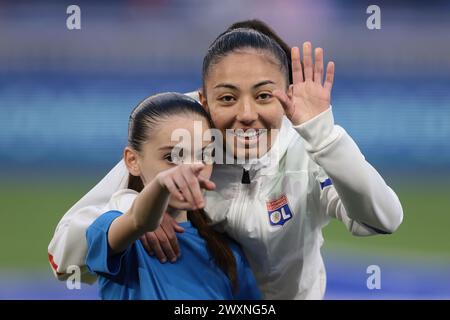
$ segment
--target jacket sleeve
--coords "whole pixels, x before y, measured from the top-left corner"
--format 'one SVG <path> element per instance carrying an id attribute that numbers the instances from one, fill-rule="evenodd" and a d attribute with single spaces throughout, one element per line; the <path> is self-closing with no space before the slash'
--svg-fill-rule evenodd
<path id="1" fill-rule="evenodd" d="M 293 127 L 305 141 L 305 148 L 312 160 L 322 168 L 324 174 L 319 174 L 320 204 L 322 210 L 326 215 L 343 221 L 350 232 L 355 235 L 387 234 L 392 233 L 399 227 L 403 218 L 403 210 L 397 195 L 385 182 L 378 172 L 367 162 L 356 144 L 342 127 L 335 125 L 331 105 L 330 108 L 303 124 Z"/>
<path id="2" fill-rule="evenodd" d="M 116 191 L 127 187 L 128 179 L 128 172 L 124 163 L 122 160 L 91 190 L 71 208 L 67 211 L 58 224 L 52 239 L 48 247 L 48 258 L 54 274 L 58 279 L 63 280 L 67 279 L 71 274 L 70 270 L 73 270 L 74 266 L 79 266 L 81 273 L 81 281 L 88 283 L 93 283 L 96 279 L 95 275 L 89 273 L 85 263 L 87 250 L 86 233 L 87 228 L 104 212 L 108 205 L 112 196 Z"/>

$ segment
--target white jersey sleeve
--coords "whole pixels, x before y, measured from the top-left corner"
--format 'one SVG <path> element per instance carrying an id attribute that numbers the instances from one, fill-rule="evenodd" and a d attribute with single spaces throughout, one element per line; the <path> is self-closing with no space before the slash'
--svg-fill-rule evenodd
<path id="1" fill-rule="evenodd" d="M 128 171 L 122 159 L 103 179 L 70 209 L 63 217 L 58 224 L 52 239 L 48 247 L 48 257 L 54 273 L 58 279 L 63 280 L 70 276 L 73 271 L 73 266 L 78 266 L 81 271 L 81 281 L 88 283 L 94 282 L 96 278 L 95 275 L 89 273 L 86 267 L 85 262 L 87 246 L 85 234 L 87 229 L 93 222 L 98 217 L 105 212 L 113 209 L 118 210 L 124 210 L 128 202 L 126 198 L 122 197 L 122 202 L 111 202 L 112 195 L 120 189 L 126 189 L 128 182 Z"/>
<path id="2" fill-rule="evenodd" d="M 334 124 L 334 120 L 331 107 L 306 123 L 294 127 L 305 141 L 305 147 L 311 159 L 322 168 L 325 174 L 318 176 L 318 186 L 321 190 L 320 195 L 320 203 L 322 211 L 325 215 L 341 220 L 352 234 L 362 236 L 377 234 L 393 233 L 401 224 L 403 217 L 402 206 L 395 192 L 388 186 L 380 175 L 366 160 L 356 144 L 343 128 Z"/>

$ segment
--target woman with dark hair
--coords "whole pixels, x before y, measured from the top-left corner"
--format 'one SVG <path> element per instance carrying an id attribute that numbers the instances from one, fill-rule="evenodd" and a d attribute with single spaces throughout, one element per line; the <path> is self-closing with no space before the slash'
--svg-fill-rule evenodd
<path id="1" fill-rule="evenodd" d="M 237 22 L 232 24 L 224 33 L 230 32 L 235 29 L 239 29 L 241 28 L 254 30 L 259 32 L 267 36 L 275 41 L 281 48 L 285 53 L 287 59 L 288 67 L 289 84 L 292 84 L 292 79 L 291 56 L 291 49 L 289 45 L 268 25 L 262 21 L 257 19 L 250 20 L 246 20 Z"/>
<path id="2" fill-rule="evenodd" d="M 241 245 L 248 259 L 264 297 L 268 299 L 320 299 L 325 295 L 326 273 L 320 250 L 323 242 L 322 229 L 333 218 L 341 220 L 352 234 L 360 236 L 392 233 L 400 226 L 403 216 L 402 207 L 395 193 L 372 166 L 366 160 L 353 140 L 342 127 L 335 125 L 331 104 L 331 93 L 334 77 L 334 63 L 330 61 L 324 69 L 323 49 L 317 47 L 314 51 L 310 42 L 303 43 L 303 66 L 300 59 L 300 48 L 294 47 L 291 51 L 291 68 L 286 50 L 273 35 L 248 27 L 238 27 L 227 31 L 214 40 L 203 59 L 203 86 L 198 98 L 211 117 L 213 125 L 222 132 L 226 155 L 235 160 L 231 163 L 217 163 L 223 159 L 217 157 L 212 176 L 217 188 L 206 192 L 206 211 L 216 229 L 225 231 Z M 146 234 L 143 240 L 160 258 L 163 248 L 166 253 L 173 242 L 170 238 L 176 230 L 168 218 L 156 232 Z M 102 204 L 109 190 L 94 190 L 90 196 L 89 204 Z M 110 174 L 115 183 L 124 180 L 119 167 Z M 82 221 L 80 208 L 76 221 Z M 101 182 L 97 188 L 107 185 Z M 92 216 L 95 210 L 89 209 Z M 176 260 L 172 253 L 171 261 Z"/>
<path id="3" fill-rule="evenodd" d="M 229 239 L 212 228 L 208 217 L 203 210 L 204 203 L 195 203 L 191 194 L 200 193 L 200 188 L 211 190 L 216 187 L 209 179 L 213 167 L 208 158 L 208 142 L 204 135 L 210 127 L 210 118 L 198 102 L 184 95 L 175 93 L 164 93 L 147 98 L 136 107 L 131 114 L 129 122 L 128 145 L 124 151 L 124 161 L 129 172 L 128 188 L 119 190 L 112 196 L 105 213 L 96 219 L 87 229 L 87 268 L 99 276 L 101 298 L 106 299 L 259 299 L 260 294 L 252 273 L 239 247 Z M 167 210 L 186 230 L 178 239 L 181 249 L 186 253 L 174 264 L 162 264 L 154 257 L 149 256 L 138 239 L 143 234 L 159 227 L 162 216 Z M 193 136 L 199 135 L 205 145 L 196 150 L 183 145 L 191 141 L 175 144 L 171 139 L 171 133 L 177 129 L 183 129 Z M 180 153 L 173 148 L 180 148 L 185 152 L 176 162 L 170 155 Z M 202 132 L 194 132 L 194 121 L 202 124 Z"/>
<path id="4" fill-rule="evenodd" d="M 129 172 L 121 161 L 91 190 L 65 213 L 58 225 L 48 248 L 48 257 L 54 276 L 60 280 L 65 280 L 70 275 L 66 271 L 69 266 L 77 265 L 81 268 L 82 282 L 91 283 L 96 282 L 96 277 L 89 273 L 85 265 L 86 246 L 85 245 L 84 232 L 93 220 L 89 213 L 94 213 L 94 217 L 99 214 L 99 209 L 108 202 L 111 196 L 116 190 L 127 187 Z M 141 237 L 141 241 L 150 254 L 155 254 L 161 262 L 174 261 L 180 254 L 177 238 L 177 233 L 182 233 L 184 229 L 173 220 L 167 213 L 163 218 L 158 232 L 150 232 Z M 229 26 L 226 31 L 241 28 L 246 28 L 254 30 L 266 35 L 278 43 L 286 55 L 288 62 L 290 83 L 292 83 L 292 73 L 290 61 L 291 54 L 289 45 L 280 38 L 271 27 L 259 19 L 250 19 L 237 22 Z M 199 91 L 193 91 L 186 94 L 199 101 Z M 80 239 L 71 241 L 72 235 L 79 235 Z M 63 254 L 70 249 L 71 255 Z"/>

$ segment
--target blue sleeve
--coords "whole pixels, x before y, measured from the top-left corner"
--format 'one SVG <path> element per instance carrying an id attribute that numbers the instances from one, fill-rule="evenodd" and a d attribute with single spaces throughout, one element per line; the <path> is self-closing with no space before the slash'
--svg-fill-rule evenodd
<path id="1" fill-rule="evenodd" d="M 109 228 L 113 221 L 123 213 L 116 211 L 108 211 L 97 218 L 88 228 L 86 232 L 87 244 L 87 249 L 86 264 L 90 272 L 96 273 L 109 278 L 119 276 L 122 270 L 124 265 L 123 261 L 125 256 L 129 253 L 131 247 L 121 253 L 115 254 L 111 254 L 111 249 L 108 243 L 108 234 Z"/>
<path id="2" fill-rule="evenodd" d="M 236 295 L 235 294 L 235 299 L 240 300 L 259 300 L 263 299 L 262 295 L 260 291 L 253 273 L 244 254 L 239 246 L 236 251 L 236 258 L 238 277 L 238 291 Z"/>

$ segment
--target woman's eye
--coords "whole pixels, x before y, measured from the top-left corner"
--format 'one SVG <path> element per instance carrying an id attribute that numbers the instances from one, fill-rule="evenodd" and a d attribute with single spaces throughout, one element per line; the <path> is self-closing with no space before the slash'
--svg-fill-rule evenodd
<path id="1" fill-rule="evenodd" d="M 259 100 L 267 100 L 273 97 L 272 96 L 270 93 L 262 93 L 258 95 L 257 98 Z"/>
<path id="2" fill-rule="evenodd" d="M 235 98 L 233 96 L 229 95 L 226 95 L 221 97 L 220 96 L 219 100 L 226 103 L 230 103 L 235 101 Z"/>

